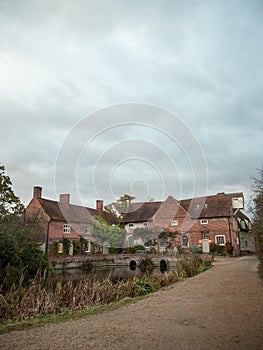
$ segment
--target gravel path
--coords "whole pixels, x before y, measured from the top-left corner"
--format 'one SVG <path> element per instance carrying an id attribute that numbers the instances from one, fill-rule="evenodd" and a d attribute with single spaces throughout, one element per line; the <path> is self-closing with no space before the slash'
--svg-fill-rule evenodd
<path id="1" fill-rule="evenodd" d="M 174 350 L 211 350 L 216 349 L 263 350 L 263 283 L 257 275 L 257 259 L 253 257 L 242 257 L 240 258 L 217 258 L 213 268 L 195 277 L 176 284 L 135 303 L 110 311 L 80 319 L 23 331 L 14 331 L 8 334 L 0 335 L 0 349 L 87 349 L 106 350 L 111 349 L 146 350 L 151 349 Z"/>

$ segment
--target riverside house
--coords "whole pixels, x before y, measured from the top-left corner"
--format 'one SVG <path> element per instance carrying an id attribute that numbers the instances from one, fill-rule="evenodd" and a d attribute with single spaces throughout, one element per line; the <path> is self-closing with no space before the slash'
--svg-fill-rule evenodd
<path id="1" fill-rule="evenodd" d="M 204 253 L 209 253 L 213 244 L 227 250 L 230 254 L 237 255 L 244 253 L 255 252 L 254 238 L 251 233 L 250 219 L 240 210 L 244 208 L 244 197 L 242 192 L 225 194 L 224 192 L 214 195 L 189 199 L 185 199 L 178 201 L 170 195 L 165 201 L 149 202 L 131 202 L 127 211 L 124 215 L 122 221 L 125 226 L 126 232 L 126 239 L 127 245 L 134 244 L 143 244 L 148 247 L 150 242 L 158 251 L 177 251 L 178 248 L 184 252 L 188 252 L 195 247 L 200 247 Z M 134 235 L 135 228 L 146 228 L 145 232 L 150 231 L 158 226 L 162 233 L 162 237 L 151 237 L 151 239 L 143 237 L 143 229 L 141 236 Z"/>
<path id="2" fill-rule="evenodd" d="M 42 188 L 36 185 L 33 190 L 33 197 L 26 209 L 26 216 L 37 217 L 40 223 L 43 239 L 42 243 L 43 249 L 47 251 L 50 255 L 52 251 L 51 247 L 53 247 L 55 242 L 61 242 L 66 238 L 70 243 L 69 253 L 73 254 L 74 245 L 76 248 L 79 241 L 78 247 L 82 241 L 80 249 L 83 252 L 90 253 L 94 253 L 98 251 L 103 251 L 103 246 L 91 235 L 96 221 L 95 218 L 100 215 L 107 223 L 111 225 L 116 223 L 116 219 L 115 215 L 104 211 L 102 200 L 96 200 L 96 209 L 70 204 L 70 194 L 61 194 L 59 197 L 59 201 L 50 200 L 42 197 Z M 61 245 L 58 245 L 58 249 L 63 249 Z"/>

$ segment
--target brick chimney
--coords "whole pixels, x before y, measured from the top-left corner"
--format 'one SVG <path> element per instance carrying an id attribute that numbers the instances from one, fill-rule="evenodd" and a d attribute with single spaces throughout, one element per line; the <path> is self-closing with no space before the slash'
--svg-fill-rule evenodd
<path id="1" fill-rule="evenodd" d="M 60 197 L 59 202 L 63 204 L 69 204 L 70 198 L 70 194 L 60 194 Z"/>
<path id="2" fill-rule="evenodd" d="M 42 187 L 36 186 L 33 188 L 33 198 L 40 199 L 42 195 Z"/>
<path id="3" fill-rule="evenodd" d="M 96 200 L 96 209 L 100 214 L 103 213 L 103 200 Z"/>

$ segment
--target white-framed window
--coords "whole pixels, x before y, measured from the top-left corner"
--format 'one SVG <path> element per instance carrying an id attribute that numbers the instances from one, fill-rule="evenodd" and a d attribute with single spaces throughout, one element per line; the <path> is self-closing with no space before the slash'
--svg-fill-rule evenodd
<path id="1" fill-rule="evenodd" d="M 134 224 L 133 223 L 129 223 L 128 226 L 129 227 L 134 227 Z"/>
<path id="2" fill-rule="evenodd" d="M 143 227 L 148 227 L 148 222 L 143 222 Z"/>
<path id="3" fill-rule="evenodd" d="M 178 220 L 172 220 L 171 222 L 171 226 L 178 226 Z"/>
<path id="4" fill-rule="evenodd" d="M 85 227 L 85 234 L 89 234 L 90 232 L 90 227 L 91 226 L 87 225 Z"/>
<path id="5" fill-rule="evenodd" d="M 216 235 L 215 238 L 215 243 L 221 246 L 224 246 L 226 244 L 226 240 L 225 235 Z"/>
<path id="6" fill-rule="evenodd" d="M 209 239 L 209 231 L 207 230 L 203 230 L 202 233 L 202 239 Z"/>
<path id="7" fill-rule="evenodd" d="M 70 234 L 71 230 L 71 228 L 69 224 L 64 224 L 63 229 L 64 234 Z"/>
<path id="8" fill-rule="evenodd" d="M 208 220 L 206 219 L 201 219 L 200 222 L 202 224 L 208 224 Z"/>

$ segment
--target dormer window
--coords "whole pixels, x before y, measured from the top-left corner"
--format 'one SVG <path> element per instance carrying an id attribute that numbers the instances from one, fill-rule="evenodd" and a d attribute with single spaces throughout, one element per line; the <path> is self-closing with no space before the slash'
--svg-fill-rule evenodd
<path id="1" fill-rule="evenodd" d="M 63 233 L 66 234 L 70 234 L 71 230 L 71 228 L 69 224 L 64 224 L 63 229 Z"/>
<path id="2" fill-rule="evenodd" d="M 171 222 L 171 226 L 178 226 L 178 220 L 172 220 Z"/>

